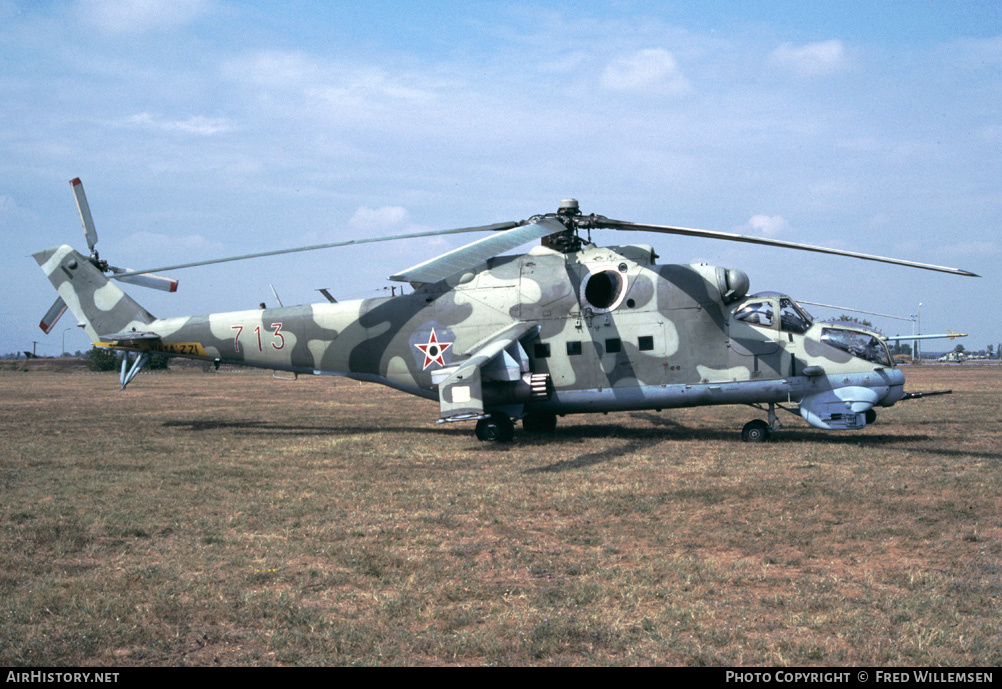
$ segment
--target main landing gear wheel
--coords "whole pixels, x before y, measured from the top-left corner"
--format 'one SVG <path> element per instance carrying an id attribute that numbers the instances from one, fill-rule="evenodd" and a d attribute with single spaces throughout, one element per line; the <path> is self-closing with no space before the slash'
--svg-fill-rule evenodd
<path id="1" fill-rule="evenodd" d="M 747 423 L 742 430 L 742 440 L 746 442 L 763 442 L 769 439 L 771 435 L 771 431 L 768 424 L 764 421 L 759 419 L 755 419 Z"/>
<path id="2" fill-rule="evenodd" d="M 508 415 L 503 413 L 491 413 L 488 417 L 481 419 L 477 422 L 475 431 L 477 439 L 487 442 L 509 442 L 513 439 L 514 433 L 514 424 Z"/>
<path id="3" fill-rule="evenodd" d="M 523 430 L 529 433 L 550 433 L 555 430 L 557 423 L 557 418 L 555 414 L 537 413 L 531 413 L 525 415 L 522 419 Z"/>
<path id="4" fill-rule="evenodd" d="M 865 411 L 865 420 L 867 425 L 871 425 L 871 424 L 875 423 L 877 417 L 877 413 L 872 408 Z"/>

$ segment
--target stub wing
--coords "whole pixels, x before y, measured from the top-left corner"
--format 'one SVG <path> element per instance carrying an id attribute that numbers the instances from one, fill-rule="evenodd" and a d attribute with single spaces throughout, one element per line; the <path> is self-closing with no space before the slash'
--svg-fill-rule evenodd
<path id="1" fill-rule="evenodd" d="M 528 356 L 520 341 L 537 335 L 540 326 L 534 323 L 517 323 L 492 334 L 472 347 L 466 360 L 455 366 L 441 371 L 443 377 L 439 378 L 440 422 L 465 420 L 484 416 L 486 408 L 519 406 L 548 394 L 547 382 L 531 374 Z"/>

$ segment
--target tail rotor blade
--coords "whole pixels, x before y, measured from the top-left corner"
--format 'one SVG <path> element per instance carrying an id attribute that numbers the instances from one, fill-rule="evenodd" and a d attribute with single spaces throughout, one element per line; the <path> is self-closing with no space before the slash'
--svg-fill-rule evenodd
<path id="1" fill-rule="evenodd" d="M 67 309 L 67 305 L 61 297 L 59 296 L 43 317 L 39 325 L 46 334 L 50 333 L 60 318 Z"/>
<path id="2" fill-rule="evenodd" d="M 111 277 L 122 282 L 173 293 L 177 291 L 178 283 L 177 279 L 164 276 L 146 273 L 135 275 L 131 275 L 134 271 L 128 269 L 109 266 L 109 269 L 114 273 Z"/>
<path id="3" fill-rule="evenodd" d="M 70 183 L 72 187 L 76 203 L 88 245 L 89 249 L 93 254 L 97 240 L 97 234 L 81 180 L 75 177 Z"/>

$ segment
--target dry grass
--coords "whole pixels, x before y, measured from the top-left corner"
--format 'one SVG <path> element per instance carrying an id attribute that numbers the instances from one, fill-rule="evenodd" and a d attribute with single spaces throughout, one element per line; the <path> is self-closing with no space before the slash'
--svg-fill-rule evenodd
<path id="1" fill-rule="evenodd" d="M 955 395 L 901 403 L 863 433 L 823 433 L 791 417 L 777 442 L 753 446 L 739 441 L 739 426 L 760 413 L 741 407 L 564 418 L 555 434 L 497 447 L 477 443 L 468 424 L 436 426 L 436 405 L 370 385 L 314 378 L 285 383 L 256 372 L 207 374 L 191 371 L 142 376 L 120 394 L 113 375 L 0 371 L 0 488 L 0 665 L 474 664 L 991 665 L 1001 663 L 1002 531 L 1002 369 L 970 366 L 908 369 L 909 389 L 955 388 Z"/>

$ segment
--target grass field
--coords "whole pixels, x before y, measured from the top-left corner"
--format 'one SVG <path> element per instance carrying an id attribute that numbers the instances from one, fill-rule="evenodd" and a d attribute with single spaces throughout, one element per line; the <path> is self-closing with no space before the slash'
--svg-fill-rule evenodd
<path id="1" fill-rule="evenodd" d="M 553 434 L 492 447 L 474 440 L 471 424 L 436 425 L 437 405 L 380 387 L 333 379 L 273 380 L 268 374 L 183 371 L 141 376 L 121 393 L 114 374 L 0 371 L 0 665 L 498 664 L 997 665 L 1002 661 L 1002 370 L 978 366 L 906 368 L 909 390 L 954 388 L 954 395 L 899 403 L 863 432 L 825 433 L 784 414 L 786 427 L 772 444 L 742 444 L 738 432 L 745 421 L 763 415 L 747 406 L 567 417 Z"/>

